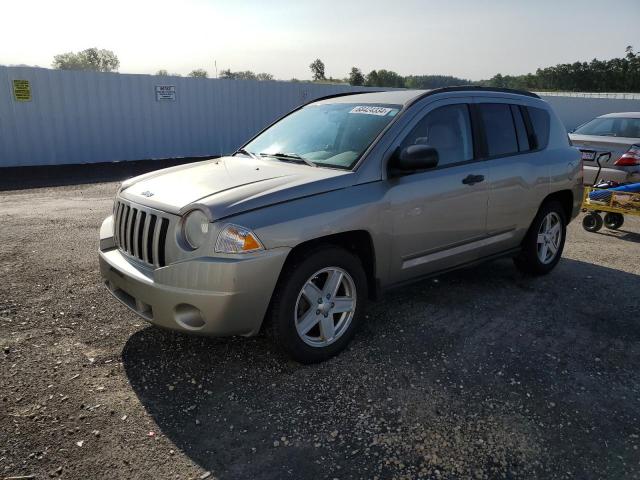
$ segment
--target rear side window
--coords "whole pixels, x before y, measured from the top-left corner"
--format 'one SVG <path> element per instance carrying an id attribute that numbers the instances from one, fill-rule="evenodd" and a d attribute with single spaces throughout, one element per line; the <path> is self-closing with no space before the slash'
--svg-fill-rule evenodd
<path id="1" fill-rule="evenodd" d="M 546 110 L 534 107 L 526 107 L 531 121 L 536 140 L 537 145 L 534 146 L 535 149 L 543 149 L 547 147 L 549 138 L 550 119 L 547 111 Z"/>
<path id="2" fill-rule="evenodd" d="M 519 106 L 515 105 L 511 105 L 511 109 L 516 130 L 519 150 L 522 152 L 530 150 L 529 138 L 523 118 L 521 110 Z"/>
<path id="3" fill-rule="evenodd" d="M 482 103 L 478 105 L 480 114 L 484 127 L 487 144 L 487 152 L 489 156 L 494 156 L 505 155 L 518 152 L 518 140 L 511 111 L 510 105 L 506 104 L 496 104 Z"/>

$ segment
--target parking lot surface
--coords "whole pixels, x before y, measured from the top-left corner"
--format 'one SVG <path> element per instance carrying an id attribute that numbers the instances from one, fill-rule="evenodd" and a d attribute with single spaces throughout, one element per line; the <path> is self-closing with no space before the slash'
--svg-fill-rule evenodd
<path id="1" fill-rule="evenodd" d="M 0 198 L 0 478 L 23 475 L 29 478 L 257 479 L 490 478 L 640 478 L 640 222 L 630 217 L 620 231 L 588 234 L 577 221 L 570 226 L 563 260 L 552 274 L 541 278 L 522 277 L 507 260 L 463 270 L 397 290 L 370 306 L 367 322 L 347 351 L 322 365 L 302 366 L 285 359 L 265 337 L 220 339 L 187 336 L 150 327 L 111 298 L 100 282 L 97 261 L 97 238 L 100 222 L 110 212 L 116 183 L 109 183 L 3 192 Z"/>

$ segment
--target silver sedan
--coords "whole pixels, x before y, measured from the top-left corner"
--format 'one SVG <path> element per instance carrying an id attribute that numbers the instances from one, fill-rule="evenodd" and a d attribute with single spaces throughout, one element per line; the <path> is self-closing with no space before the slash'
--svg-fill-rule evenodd
<path id="1" fill-rule="evenodd" d="M 640 112 L 627 112 L 623 113 L 612 113 L 600 116 L 580 126 L 569 134 L 572 143 L 581 150 L 584 169 L 584 184 L 593 184 L 597 180 L 611 180 L 623 183 L 629 182 L 631 183 L 640 182 Z M 610 158 L 602 157 L 600 174 L 598 175 L 598 167 L 596 160 L 598 153 L 611 152 Z"/>

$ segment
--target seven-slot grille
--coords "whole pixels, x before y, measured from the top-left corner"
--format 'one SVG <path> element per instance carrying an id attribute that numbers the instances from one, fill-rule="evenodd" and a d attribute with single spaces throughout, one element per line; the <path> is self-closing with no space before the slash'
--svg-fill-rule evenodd
<path id="1" fill-rule="evenodd" d="M 158 215 L 142 208 L 117 201 L 115 206 L 114 227 L 114 234 L 115 242 L 119 249 L 151 265 L 161 267 L 166 265 L 165 250 L 169 219 Z"/>

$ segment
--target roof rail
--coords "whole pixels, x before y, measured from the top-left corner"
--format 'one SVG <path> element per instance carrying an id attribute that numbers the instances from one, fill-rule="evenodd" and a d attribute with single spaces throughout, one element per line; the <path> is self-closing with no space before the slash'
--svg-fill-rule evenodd
<path id="1" fill-rule="evenodd" d="M 492 87 L 469 85 L 464 85 L 460 86 L 455 86 L 438 88 L 427 91 L 424 96 L 441 93 L 461 91 L 476 91 L 495 92 L 508 93 L 527 96 L 535 98 L 541 98 L 536 94 L 528 91 L 506 88 Z"/>

